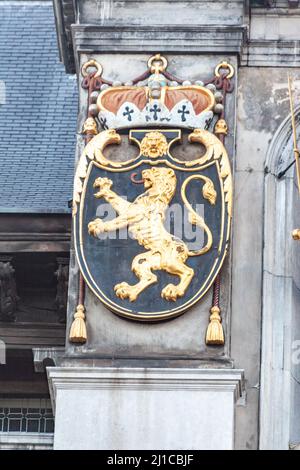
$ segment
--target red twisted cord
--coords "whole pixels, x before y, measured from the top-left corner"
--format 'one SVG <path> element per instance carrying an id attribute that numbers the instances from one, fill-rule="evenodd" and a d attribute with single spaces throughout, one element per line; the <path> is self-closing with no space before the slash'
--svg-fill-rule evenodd
<path id="1" fill-rule="evenodd" d="M 91 94 L 93 91 L 100 90 L 101 86 L 103 82 L 100 77 L 94 77 L 96 72 L 94 72 L 87 75 L 82 81 L 82 87 L 88 90 L 88 105 L 87 118 L 92 116 L 89 110 L 89 107 L 91 103 Z M 84 305 L 85 297 L 85 282 L 82 274 L 80 271 L 79 276 L 79 287 L 78 304 Z M 94 134 L 87 133 L 85 136 L 85 145 L 93 138 Z"/>
<path id="2" fill-rule="evenodd" d="M 230 79 L 226 78 L 227 73 L 223 73 L 220 77 L 215 77 L 214 83 L 215 83 L 217 89 L 223 89 L 223 110 L 220 117 L 221 119 L 225 119 L 225 112 L 226 94 L 232 92 L 234 87 Z M 220 296 L 221 280 L 221 276 L 220 271 L 216 278 L 213 286 L 213 290 L 212 307 L 216 306 L 220 308 Z M 225 141 L 225 134 L 220 134 L 219 138 L 223 145 Z"/>

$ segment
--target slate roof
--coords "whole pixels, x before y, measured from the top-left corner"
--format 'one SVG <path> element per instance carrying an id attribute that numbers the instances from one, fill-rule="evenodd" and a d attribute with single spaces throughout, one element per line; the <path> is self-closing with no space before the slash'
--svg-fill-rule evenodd
<path id="1" fill-rule="evenodd" d="M 67 203 L 72 196 L 76 133 L 77 105 L 78 94 L 75 76 L 66 74 L 59 58 L 52 2 L 48 1 L 0 1 L 0 212 L 16 212 L 37 213 L 50 212 L 54 213 L 69 212 Z"/>

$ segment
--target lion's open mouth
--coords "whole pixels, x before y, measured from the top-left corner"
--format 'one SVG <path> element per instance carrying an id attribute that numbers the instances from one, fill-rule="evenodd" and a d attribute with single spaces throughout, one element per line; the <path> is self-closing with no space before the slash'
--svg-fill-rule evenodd
<path id="1" fill-rule="evenodd" d="M 93 185 L 93 188 L 100 188 L 100 182 L 96 179 Z M 99 191 L 95 193 L 94 196 L 96 198 L 100 198 L 101 196 L 101 195 L 100 191 Z"/>
<path id="2" fill-rule="evenodd" d="M 144 186 L 146 189 L 150 188 L 153 184 L 152 180 L 151 179 L 147 177 L 143 177 Z"/>
<path id="3" fill-rule="evenodd" d="M 155 156 L 159 153 L 158 149 L 156 145 L 152 145 L 154 146 L 151 146 L 149 150 L 149 154 L 154 156 L 155 154 Z"/>

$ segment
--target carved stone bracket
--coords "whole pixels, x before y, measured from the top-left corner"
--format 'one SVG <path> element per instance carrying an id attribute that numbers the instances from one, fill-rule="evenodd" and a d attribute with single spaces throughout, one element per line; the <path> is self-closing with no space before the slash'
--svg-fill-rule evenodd
<path id="1" fill-rule="evenodd" d="M 3 321 L 11 322 L 15 321 L 16 317 L 16 311 L 19 298 L 18 299 L 16 284 L 14 275 L 15 271 L 10 262 L 12 258 L 8 257 L 0 257 L 0 320 Z"/>
<path id="2" fill-rule="evenodd" d="M 69 267 L 69 259 L 60 257 L 57 258 L 58 268 L 55 273 L 57 280 L 57 291 L 55 301 L 55 305 L 57 309 L 60 324 L 61 323 L 65 323 L 66 321 L 67 304 L 68 294 L 68 289 Z"/>
<path id="3" fill-rule="evenodd" d="M 60 365 L 60 361 L 64 356 L 65 347 L 40 347 L 38 348 L 32 348 L 34 365 L 35 372 L 40 373 L 45 372 L 47 366 L 56 366 Z"/>

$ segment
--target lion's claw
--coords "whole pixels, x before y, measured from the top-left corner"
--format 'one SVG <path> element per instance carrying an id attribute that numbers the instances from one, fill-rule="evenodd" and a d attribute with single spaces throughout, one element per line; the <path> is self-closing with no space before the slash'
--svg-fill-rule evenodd
<path id="1" fill-rule="evenodd" d="M 96 237 L 102 233 L 104 232 L 104 222 L 100 219 L 98 218 L 88 224 L 88 233 Z"/>
<path id="2" fill-rule="evenodd" d="M 163 288 L 161 293 L 161 297 L 164 298 L 169 301 L 177 301 L 175 300 L 179 297 L 182 297 L 184 294 L 183 290 L 181 289 L 177 286 L 173 284 L 169 284 Z"/>
<path id="3" fill-rule="evenodd" d="M 110 188 L 113 184 L 112 180 L 106 177 L 97 177 L 93 185 L 94 188 L 106 189 L 110 189 Z"/>
<path id="4" fill-rule="evenodd" d="M 97 198 L 105 197 L 105 196 L 110 189 L 113 184 L 112 180 L 106 177 L 98 177 L 94 182 L 93 187 L 95 188 L 99 188 L 99 190 L 94 196 Z"/>
<path id="5" fill-rule="evenodd" d="M 130 286 L 128 283 L 124 282 L 117 284 L 114 286 L 114 290 L 117 296 L 123 300 L 124 299 L 128 298 L 131 302 L 136 300 L 137 296 L 137 294 L 135 291 L 134 286 Z"/>

